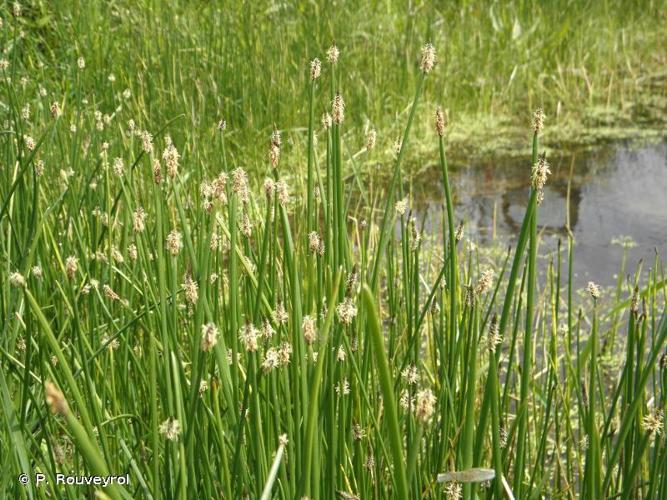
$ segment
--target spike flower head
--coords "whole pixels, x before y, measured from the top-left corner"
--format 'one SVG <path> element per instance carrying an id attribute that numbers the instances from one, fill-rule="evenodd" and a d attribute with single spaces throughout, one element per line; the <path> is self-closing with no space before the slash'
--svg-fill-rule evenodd
<path id="1" fill-rule="evenodd" d="M 309 249 L 312 254 L 316 254 L 320 252 L 319 251 L 321 244 L 321 239 L 319 235 L 316 231 L 311 231 L 308 236 L 309 245 Z"/>
<path id="2" fill-rule="evenodd" d="M 194 280 L 190 274 L 186 274 L 182 286 L 184 291 L 185 297 L 187 302 L 191 304 L 196 304 L 198 300 L 198 283 Z"/>
<path id="3" fill-rule="evenodd" d="M 23 288 L 27 286 L 27 283 L 25 278 L 21 273 L 17 272 L 14 272 L 9 275 L 9 281 L 12 286 L 19 287 L 23 287 Z"/>
<path id="4" fill-rule="evenodd" d="M 644 430 L 648 433 L 652 435 L 657 436 L 661 434 L 663 429 L 663 412 L 659 410 L 655 412 L 647 414 L 643 417 L 641 425 Z"/>
<path id="5" fill-rule="evenodd" d="M 247 352 L 253 352 L 257 351 L 258 347 L 258 341 L 260 337 L 260 332 L 253 324 L 247 324 L 240 328 L 239 335 L 239 339 Z"/>
<path id="6" fill-rule="evenodd" d="M 487 346 L 490 352 L 495 353 L 497 348 L 502 342 L 502 337 L 499 332 L 498 319 L 495 315 L 492 319 L 490 324 L 489 329 L 487 340 Z"/>
<path id="7" fill-rule="evenodd" d="M 171 139 L 168 135 L 165 140 L 166 140 L 166 146 L 163 152 L 162 158 L 165 162 L 167 173 L 171 178 L 175 177 L 178 173 L 178 169 L 180 156 Z"/>
<path id="8" fill-rule="evenodd" d="M 65 270 L 68 278 L 74 278 L 78 269 L 78 259 L 74 256 L 70 256 L 66 258 L 65 265 Z"/>
<path id="9" fill-rule="evenodd" d="M 316 58 L 311 61 L 310 68 L 310 75 L 311 81 L 314 81 L 320 77 L 321 73 L 321 64 L 320 59 Z"/>
<path id="10" fill-rule="evenodd" d="M 146 213 L 142 207 L 138 207 L 133 214 L 133 228 L 135 232 L 140 233 L 145 230 L 145 225 Z"/>
<path id="11" fill-rule="evenodd" d="M 153 152 L 153 136 L 148 131 L 144 130 L 145 131 L 138 132 L 142 143 L 142 148 L 145 153 L 149 154 Z"/>
<path id="12" fill-rule="evenodd" d="M 437 107 L 435 114 L 435 124 L 437 133 L 440 137 L 444 136 L 446 125 L 447 127 L 447 117 L 445 113 L 441 107 Z"/>
<path id="13" fill-rule="evenodd" d="M 217 326 L 213 323 L 209 323 L 202 326 L 202 335 L 200 343 L 200 347 L 202 351 L 207 352 L 211 351 L 216 344 L 217 344 L 219 333 Z"/>
<path id="14" fill-rule="evenodd" d="M 418 392 L 415 398 L 415 417 L 423 423 L 427 422 L 431 417 L 435 411 L 436 397 L 430 389 L 425 389 Z"/>
<path id="15" fill-rule="evenodd" d="M 336 308 L 337 315 L 340 321 L 343 325 L 350 325 L 357 314 L 357 308 L 354 302 L 350 297 L 346 297 L 343 302 L 339 304 Z"/>
<path id="16" fill-rule="evenodd" d="M 321 119 L 322 127 L 326 130 L 327 130 L 331 127 L 332 123 L 332 119 L 331 115 L 327 112 L 324 112 Z"/>
<path id="17" fill-rule="evenodd" d="M 62 113 L 59 103 L 55 101 L 50 105 L 50 110 L 52 117 L 56 119 L 60 117 Z"/>
<path id="18" fill-rule="evenodd" d="M 332 105 L 332 117 L 333 123 L 340 125 L 344 121 L 345 104 L 342 95 L 339 93 L 337 93 L 333 100 Z"/>
<path id="19" fill-rule="evenodd" d="M 587 284 L 586 290 L 591 296 L 594 300 L 597 300 L 600 296 L 600 289 L 598 285 L 591 281 Z"/>
<path id="20" fill-rule="evenodd" d="M 460 483 L 455 482 L 451 482 L 447 484 L 444 491 L 445 497 L 449 500 L 460 500 L 462 497 L 462 487 Z"/>
<path id="21" fill-rule="evenodd" d="M 248 178 L 246 172 L 240 167 L 232 171 L 231 175 L 232 183 L 232 192 L 236 194 L 241 202 L 245 204 L 249 201 L 249 195 Z"/>
<path id="22" fill-rule="evenodd" d="M 421 58 L 420 67 L 421 71 L 425 74 L 429 74 L 432 70 L 435 65 L 436 61 L 436 52 L 434 46 L 430 43 L 426 43 L 421 50 Z"/>
<path id="23" fill-rule="evenodd" d="M 532 123 L 533 127 L 535 133 L 539 134 L 543 129 L 545 116 L 544 112 L 542 108 L 538 108 L 533 114 L 533 119 Z"/>
<path id="24" fill-rule="evenodd" d="M 165 436 L 165 438 L 171 441 L 176 441 L 180 435 L 182 431 L 181 425 L 178 419 L 177 419 L 171 417 L 161 423 L 159 427 L 159 432 Z"/>
<path id="25" fill-rule="evenodd" d="M 183 248 L 182 234 L 178 230 L 174 229 L 167 236 L 166 241 L 166 245 L 168 250 L 172 256 L 177 256 Z"/>
<path id="26" fill-rule="evenodd" d="M 284 179 L 279 179 L 275 184 L 275 188 L 278 201 L 281 206 L 284 206 L 288 204 L 290 200 L 289 193 L 289 187 L 287 183 Z"/>
<path id="27" fill-rule="evenodd" d="M 474 290 L 476 295 L 480 295 L 486 292 L 491 289 L 493 282 L 494 274 L 493 270 L 490 269 L 483 272 L 480 277 L 476 285 Z"/>
<path id="28" fill-rule="evenodd" d="M 317 333 L 316 328 L 316 322 L 312 317 L 307 315 L 303 317 L 302 324 L 302 331 L 304 338 L 306 344 L 310 345 L 314 342 Z"/>
<path id="29" fill-rule="evenodd" d="M 400 200 L 395 203 L 395 210 L 397 214 L 401 216 L 405 215 L 406 211 L 407 211 L 409 202 L 408 198 L 403 198 L 405 199 Z"/>
<path id="30" fill-rule="evenodd" d="M 369 151 L 373 149 L 376 143 L 377 138 L 377 134 L 375 129 L 371 128 L 368 132 L 366 136 L 366 140 L 365 147 L 366 151 Z"/>
<path id="31" fill-rule="evenodd" d="M 539 157 L 537 162 L 533 165 L 531 173 L 531 182 L 533 187 L 538 193 L 542 193 L 548 177 L 551 173 L 550 166 L 546 159 L 546 156 L 543 152 Z"/>
<path id="32" fill-rule="evenodd" d="M 327 51 L 326 53 L 328 62 L 334 65 L 337 63 L 339 58 L 340 52 L 338 48 L 334 43 Z"/>

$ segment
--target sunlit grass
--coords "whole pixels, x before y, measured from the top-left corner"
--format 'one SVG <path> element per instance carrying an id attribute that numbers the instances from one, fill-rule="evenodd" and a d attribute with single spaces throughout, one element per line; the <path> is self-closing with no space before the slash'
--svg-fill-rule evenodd
<path id="1" fill-rule="evenodd" d="M 64 84 L 31 78 L 16 51 L 2 65 L 2 96 L 5 116 L 0 153 L 1 314 L 2 322 L 0 393 L 4 418 L 0 433 L 0 452 L 4 458 L 0 492 L 9 498 L 80 497 L 94 488 L 57 486 L 56 473 L 129 475 L 132 483 L 103 489 L 112 498 L 331 498 L 341 494 L 363 498 L 506 497 L 665 498 L 667 489 L 663 386 L 667 383 L 665 297 L 666 283 L 659 255 L 649 268 L 619 279 L 615 294 L 604 294 L 592 283 L 583 302 L 574 297 L 572 270 L 577 245 L 571 237 L 549 257 L 545 277 L 539 278 L 540 204 L 550 168 L 539 147 L 545 124 L 541 110 L 535 112 L 525 176 L 532 179 L 517 243 L 498 259 L 485 259 L 459 224 L 449 181 L 447 117 L 440 108 L 424 109 L 424 97 L 438 95 L 438 82 L 446 77 L 446 65 L 434 67 L 435 49 L 427 43 L 404 71 L 417 77 L 411 94 L 401 93 L 400 104 L 406 111 L 387 134 L 395 145 L 386 183 L 357 168 L 357 160 L 384 156 L 373 139 L 356 149 L 347 141 L 346 126 L 361 115 L 351 82 L 363 83 L 363 75 L 348 70 L 345 53 L 329 49 L 318 64 L 303 64 L 309 75 L 294 113 L 309 131 L 301 163 L 288 154 L 279 114 L 262 144 L 252 144 L 262 165 L 248 170 L 242 150 L 228 143 L 236 133 L 233 106 L 215 104 L 216 119 L 181 115 L 140 83 L 120 86 L 108 80 L 91 85 L 90 62 L 72 56 Z M 415 139 L 415 120 L 432 124 L 420 139 L 440 168 L 444 193 L 441 233 L 434 244 L 416 219 L 404 169 Z M 48 485 L 18 484 L 18 474 L 45 473 Z M 611 362 L 602 364 L 601 345 L 611 338 L 617 343 Z M 191 83 L 168 80 L 174 92 L 192 91 Z"/>

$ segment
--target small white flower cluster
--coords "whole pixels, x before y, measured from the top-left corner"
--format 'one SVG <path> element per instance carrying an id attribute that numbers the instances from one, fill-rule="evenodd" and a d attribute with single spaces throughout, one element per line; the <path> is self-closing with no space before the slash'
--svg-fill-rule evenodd
<path id="1" fill-rule="evenodd" d="M 279 347 L 271 347 L 266 350 L 262 364 L 262 368 L 264 372 L 269 372 L 277 368 L 289 365 L 292 352 L 292 347 L 290 343 L 286 342 L 282 342 Z"/>
<path id="2" fill-rule="evenodd" d="M 163 152 L 162 157 L 165 163 L 166 167 L 167 173 L 170 177 L 174 178 L 178 173 L 179 162 L 180 156 L 175 146 L 174 146 L 170 136 L 165 137 L 166 146 Z"/>
<path id="3" fill-rule="evenodd" d="M 349 382 L 347 378 L 343 378 L 335 387 L 335 390 L 338 395 L 343 395 L 341 396 L 349 395 L 350 393 L 350 386 Z"/>
<path id="4" fill-rule="evenodd" d="M 14 272 L 9 275 L 9 281 L 12 286 L 26 288 L 27 284 L 25 277 L 20 273 L 18 272 Z"/>
<path id="5" fill-rule="evenodd" d="M 197 281 L 195 281 L 189 273 L 184 276 L 184 282 L 182 285 L 184 292 L 186 300 L 189 304 L 196 304 L 198 300 L 198 289 L 199 289 Z"/>
<path id="6" fill-rule="evenodd" d="M 172 256 L 177 256 L 183 248 L 183 244 L 182 235 L 178 230 L 174 229 L 167 235 L 166 241 L 166 245 L 168 250 Z"/>
<path id="7" fill-rule="evenodd" d="M 405 214 L 407 210 L 409 201 L 408 198 L 403 198 L 405 199 L 400 200 L 395 203 L 395 210 L 397 214 L 401 216 L 405 215 Z"/>
<path id="8" fill-rule="evenodd" d="M 227 204 L 227 197 L 226 188 L 228 180 L 228 176 L 225 172 L 221 172 L 213 181 L 203 181 L 200 186 L 200 194 L 202 198 L 202 206 L 208 213 L 212 210 L 214 201 L 218 201 L 222 205 Z"/>
<path id="9" fill-rule="evenodd" d="M 661 435 L 663 430 L 663 412 L 660 410 L 654 411 L 656 412 L 646 414 L 643 418 L 641 425 L 644 430 L 649 434 L 656 436 Z"/>
<path id="10" fill-rule="evenodd" d="M 315 319 L 308 315 L 303 317 L 302 324 L 302 331 L 304 338 L 304 340 L 307 345 L 311 345 L 315 341 L 317 334 L 317 330 L 316 323 Z"/>
<path id="11" fill-rule="evenodd" d="M 310 68 L 310 77 L 312 81 L 314 81 L 320 77 L 321 71 L 321 64 L 320 59 L 316 58 L 311 61 Z"/>
<path id="12" fill-rule="evenodd" d="M 345 105 L 342 95 L 339 92 L 334 98 L 332 102 L 332 118 L 334 124 L 341 125 L 344 119 Z"/>
<path id="13" fill-rule="evenodd" d="M 406 389 L 401 392 L 399 403 L 404 410 L 410 412 L 414 412 L 415 417 L 423 424 L 427 423 L 431 418 L 435 411 L 435 406 L 437 401 L 436 397 L 430 389 L 423 389 L 417 392 L 415 396 L 411 397 L 409 391 Z"/>
<path id="14" fill-rule="evenodd" d="M 133 214 L 133 230 L 138 233 L 142 233 L 145 229 L 146 213 L 142 207 L 138 207 Z"/>
<path id="15" fill-rule="evenodd" d="M 320 255 L 320 256 L 324 255 L 325 247 L 324 242 L 317 231 L 313 231 L 308 234 L 309 248 L 310 252 L 315 255 Z"/>
<path id="16" fill-rule="evenodd" d="M 414 365 L 408 365 L 401 373 L 402 377 L 408 385 L 414 385 L 419 382 L 420 376 L 417 367 Z"/>
<path id="17" fill-rule="evenodd" d="M 345 325 L 350 325 L 356 316 L 357 314 L 357 308 L 352 298 L 346 297 L 336 308 L 336 312 L 341 323 Z"/>
<path id="18" fill-rule="evenodd" d="M 339 58 L 340 52 L 337 46 L 334 44 L 328 49 L 326 53 L 328 62 L 332 64 L 336 64 L 337 63 Z"/>
<path id="19" fill-rule="evenodd" d="M 165 438 L 171 441 L 176 441 L 180 435 L 182 431 L 181 425 L 178 419 L 172 418 L 174 417 L 170 417 L 162 422 L 159 427 L 159 432 L 165 436 Z"/>
<path id="20" fill-rule="evenodd" d="M 274 311 L 273 312 L 273 318 L 275 323 L 279 325 L 284 325 L 288 323 L 289 317 L 284 305 L 282 302 L 278 302 Z"/>
<path id="21" fill-rule="evenodd" d="M 217 326 L 213 323 L 208 323 L 202 326 L 202 335 L 200 343 L 200 347 L 202 351 L 207 352 L 211 351 L 216 344 L 217 344 L 219 333 Z"/>
<path id="22" fill-rule="evenodd" d="M 594 300 L 597 300 L 600 296 L 600 289 L 598 285 L 591 281 L 587 284 L 586 290 L 591 296 Z"/>
<path id="23" fill-rule="evenodd" d="M 333 122 L 331 115 L 327 112 L 324 112 L 321 119 L 322 127 L 324 130 L 328 130 L 331 126 Z"/>
<path id="24" fill-rule="evenodd" d="M 244 204 L 248 203 L 249 199 L 249 193 L 248 180 L 247 173 L 243 169 L 239 167 L 231 172 L 231 188 L 233 193 L 237 196 L 240 201 Z"/>
<path id="25" fill-rule="evenodd" d="M 239 331 L 239 339 L 247 352 L 254 352 L 258 350 L 259 344 L 260 332 L 254 325 L 250 324 L 245 324 Z"/>

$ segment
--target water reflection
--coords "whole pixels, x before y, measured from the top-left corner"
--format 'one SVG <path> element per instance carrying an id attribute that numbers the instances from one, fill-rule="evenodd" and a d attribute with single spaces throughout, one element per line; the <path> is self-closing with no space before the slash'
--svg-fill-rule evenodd
<path id="1" fill-rule="evenodd" d="M 556 249 L 558 237 L 566 235 L 568 183 L 571 171 L 572 181 L 569 197 L 570 226 L 576 241 L 575 265 L 576 281 L 578 286 L 590 279 L 610 285 L 619 268 L 623 248 L 612 244 L 613 239 L 622 235 L 632 237 L 638 246 L 629 250 L 629 271 L 633 270 L 639 258 L 652 263 L 656 248 L 662 256 L 667 255 L 667 142 L 639 147 L 625 144 L 607 147 L 594 153 L 576 153 L 550 159 L 552 174 L 545 190 L 545 197 L 540 209 L 539 227 L 543 235 L 542 250 Z M 495 237 L 512 241 L 518 234 L 527 202 L 530 178 L 530 161 L 486 162 L 452 170 L 451 180 L 455 198 L 457 218 L 466 220 L 466 234 L 473 236 L 482 245 Z M 426 231 L 440 233 L 441 229 L 443 196 L 437 169 L 433 169 L 415 181 L 416 210 L 426 216 Z"/>

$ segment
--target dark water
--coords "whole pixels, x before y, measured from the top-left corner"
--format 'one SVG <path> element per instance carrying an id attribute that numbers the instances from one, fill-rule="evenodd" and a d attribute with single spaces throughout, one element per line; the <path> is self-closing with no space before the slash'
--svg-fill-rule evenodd
<path id="1" fill-rule="evenodd" d="M 629 249 L 626 273 L 634 271 L 639 259 L 644 259 L 644 270 L 652 266 L 656 249 L 663 258 L 667 255 L 667 142 L 642 146 L 623 144 L 609 146 L 594 152 L 574 153 L 550 159 L 552 174 L 545 189 L 545 196 L 539 212 L 539 230 L 543 231 L 540 253 L 545 254 L 556 248 L 558 239 L 562 239 L 564 251 L 566 246 L 567 191 L 571 170 L 570 204 L 570 225 L 576 242 L 574 271 L 576 286 L 582 286 L 590 280 L 606 285 L 612 284 L 620 269 L 623 247 L 613 241 L 623 236 L 631 238 L 635 246 Z M 480 244 L 487 244 L 492 240 L 513 243 L 518 235 L 528 197 L 530 179 L 530 160 L 486 162 L 453 169 L 450 174 L 456 207 L 456 217 L 465 221 L 465 234 Z M 420 200 L 415 208 L 426 217 L 426 231 L 441 232 L 443 194 L 438 169 L 417 178 L 414 187 L 415 197 Z"/>

